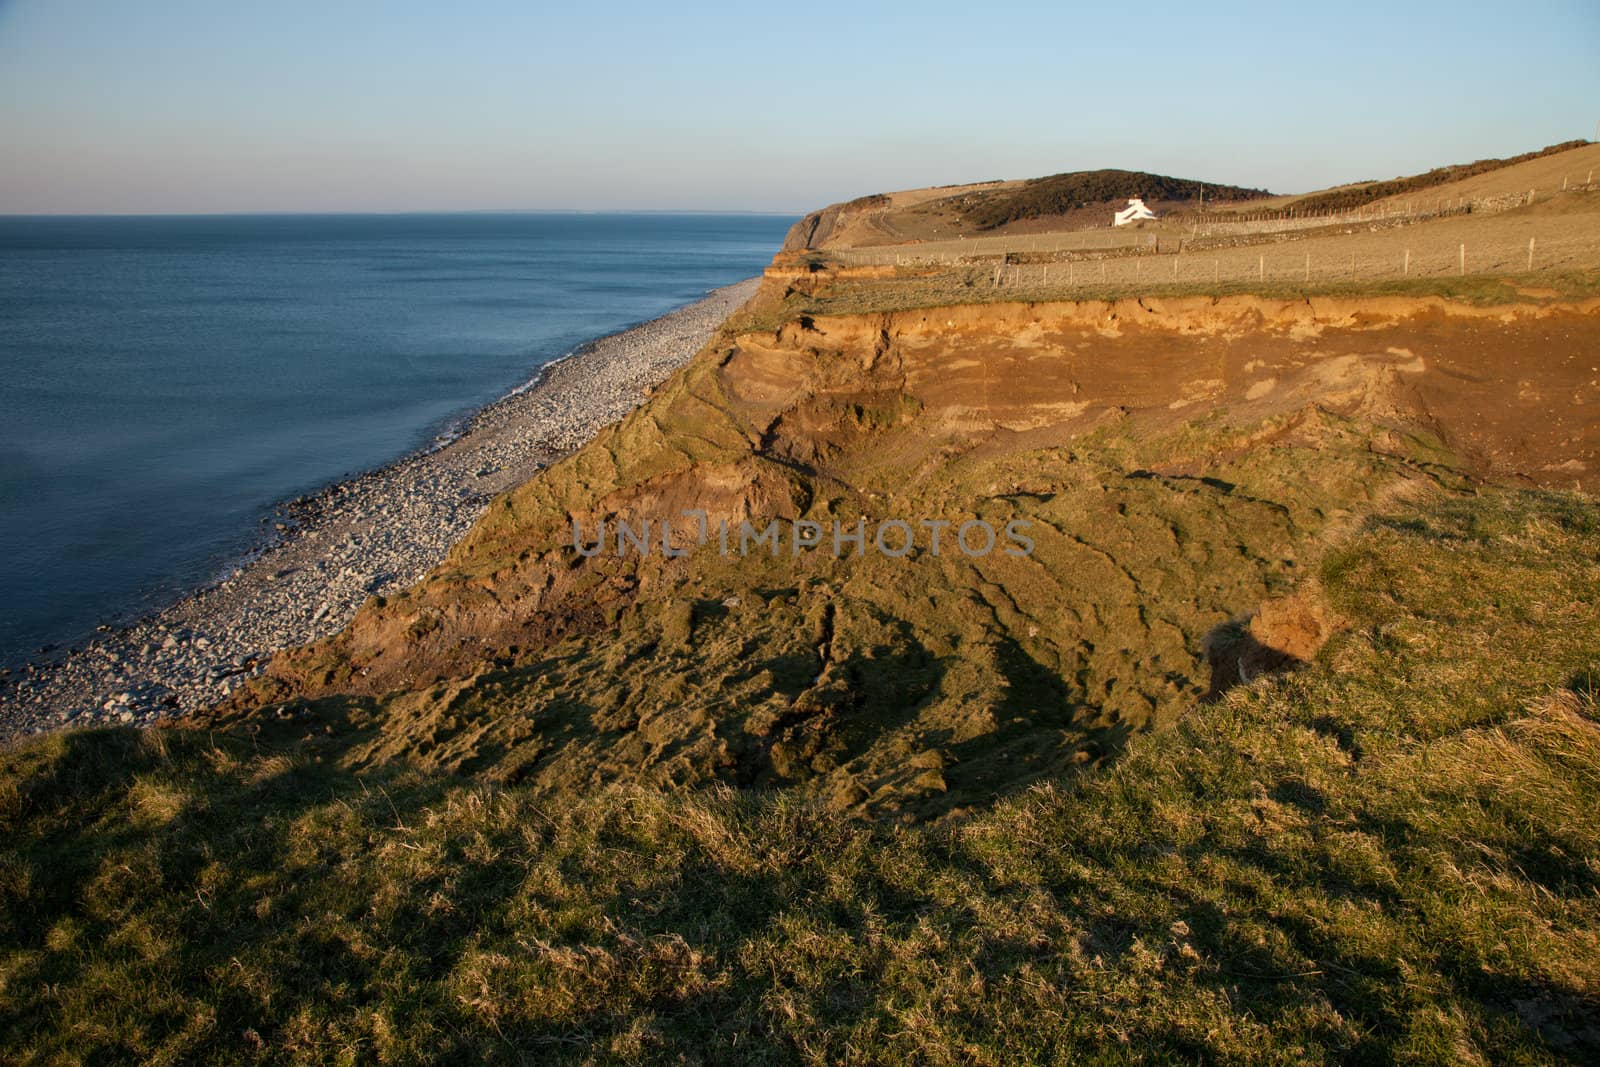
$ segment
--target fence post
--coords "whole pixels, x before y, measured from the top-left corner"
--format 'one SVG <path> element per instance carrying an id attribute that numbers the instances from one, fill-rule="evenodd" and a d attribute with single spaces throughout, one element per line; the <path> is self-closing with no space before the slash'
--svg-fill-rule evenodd
<path id="1" fill-rule="evenodd" d="M 1258 270 L 1259 280 L 1264 281 L 1265 276 L 1264 267 L 1264 253 L 1259 257 Z"/>
<path id="2" fill-rule="evenodd" d="M 1464 277 L 1464 266 L 1465 246 L 1463 242 L 1459 248 L 1459 273 Z"/>
<path id="3" fill-rule="evenodd" d="M 1403 266 L 1403 276 L 1408 276 L 1409 272 L 1409 248 L 1407 248 L 1404 253 Z"/>
<path id="4" fill-rule="evenodd" d="M 1528 270 L 1532 272 L 1535 247 L 1535 238 L 1530 237 L 1528 249 Z"/>

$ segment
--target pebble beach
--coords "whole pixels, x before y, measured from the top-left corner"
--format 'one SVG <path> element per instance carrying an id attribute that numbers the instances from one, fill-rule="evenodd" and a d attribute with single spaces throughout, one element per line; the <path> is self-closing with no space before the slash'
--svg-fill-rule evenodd
<path id="1" fill-rule="evenodd" d="M 435 567 L 496 496 L 589 441 L 601 428 L 621 418 L 704 345 L 729 314 L 754 294 L 756 279 L 721 288 L 671 313 L 584 346 L 566 359 L 547 365 L 529 385 L 481 409 L 448 441 L 281 506 L 260 547 L 214 584 L 124 628 L 105 628 L 87 644 L 53 653 L 0 675 L 0 739 L 66 727 L 113 723 L 142 725 L 211 705 L 263 670 L 275 651 L 308 643 L 339 630 L 368 598 L 409 586 Z"/>

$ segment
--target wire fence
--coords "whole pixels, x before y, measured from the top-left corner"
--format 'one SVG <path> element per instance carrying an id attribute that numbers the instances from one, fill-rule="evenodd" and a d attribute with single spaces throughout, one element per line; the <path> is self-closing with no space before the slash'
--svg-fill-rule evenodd
<path id="1" fill-rule="evenodd" d="M 896 266 L 926 264 L 958 264 L 975 259 L 1026 253 L 1054 253 L 1126 251 L 1154 244 L 1157 235 L 1126 229 L 1098 228 L 1093 230 L 1060 232 L 1031 235 L 999 235 L 991 237 L 973 237 L 944 241 L 923 241 L 915 244 L 838 250 L 830 253 L 849 266 Z"/>
<path id="2" fill-rule="evenodd" d="M 998 262 L 985 274 L 988 285 L 1001 289 L 1071 289 L 1212 285 L 1248 283 L 1316 283 L 1572 269 L 1593 265 L 1600 250 L 1593 237 L 1473 243 L 1431 241 L 1339 250 L 1330 243 L 1319 249 L 1296 249 L 1279 245 L 1271 249 L 1241 248 L 1212 253 L 1183 253 L 1043 263 Z"/>
<path id="3" fill-rule="evenodd" d="M 1093 229 L 1033 234 L 1008 234 L 839 250 L 831 253 L 847 266 L 905 266 L 970 264 L 980 259 L 1052 256 L 1069 260 L 1077 253 L 1096 257 L 1156 255 L 1190 243 L 1291 234 L 1310 236 L 1312 231 L 1353 226 L 1390 228 L 1469 214 L 1494 214 L 1536 202 L 1542 197 L 1594 188 L 1594 176 L 1591 171 L 1579 182 L 1564 180 L 1559 190 L 1536 190 L 1477 197 L 1428 197 L 1424 195 L 1351 209 L 1312 212 L 1268 211 L 1170 217 L 1160 232 L 1134 228 L 1097 227 Z"/>

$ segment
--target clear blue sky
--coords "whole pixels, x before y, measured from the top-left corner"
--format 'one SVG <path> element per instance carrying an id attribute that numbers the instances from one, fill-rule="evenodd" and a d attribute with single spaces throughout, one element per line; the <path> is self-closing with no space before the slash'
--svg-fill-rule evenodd
<path id="1" fill-rule="evenodd" d="M 0 212 L 370 211 L 499 208 L 801 210 L 879 190 L 1111 166 L 1294 191 L 1595 137 L 1600 113 L 1600 3 L 1533 1 L 1485 9 L 1468 3 L 1242 4 L 994 4 L 750 3 L 744 4 L 316 1 L 0 0 Z"/>

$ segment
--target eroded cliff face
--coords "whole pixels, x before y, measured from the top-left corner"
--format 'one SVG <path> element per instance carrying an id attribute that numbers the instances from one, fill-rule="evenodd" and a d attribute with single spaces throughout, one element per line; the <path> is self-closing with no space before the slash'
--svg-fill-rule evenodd
<path id="1" fill-rule="evenodd" d="M 672 786 L 717 781 L 788 788 L 869 814 L 936 815 L 1114 755 L 1129 732 L 1157 727 L 1218 688 L 1218 649 L 1295 626 L 1235 622 L 1299 587 L 1331 535 L 1381 493 L 1465 485 L 1476 475 L 1581 484 L 1600 448 L 1594 418 L 1550 417 L 1548 407 L 1600 403 L 1588 354 L 1600 349 L 1600 307 L 1475 308 L 1430 301 L 1278 301 L 1232 298 L 961 307 L 791 321 L 772 331 L 724 333 L 642 407 L 585 448 L 502 498 L 437 572 L 402 596 L 369 602 L 341 635 L 279 657 L 266 678 L 204 723 L 242 720 L 328 747 L 349 763 L 410 760 L 566 792 L 624 780 Z M 980 520 L 1000 536 L 988 553 L 969 553 L 953 540 L 961 524 Z M 778 519 L 780 550 L 738 551 L 741 523 L 758 530 Z M 904 557 L 879 549 L 874 533 L 903 521 L 916 544 Z M 1244 667 L 1304 658 L 1297 647 L 1229 656 Z M 618 521 L 652 532 L 648 555 L 615 543 Z M 794 548 L 795 521 L 822 530 L 820 546 Z M 591 547 L 602 523 L 612 543 L 591 557 L 573 543 Z M 662 520 L 670 524 L 673 557 L 661 551 Z M 864 544 L 833 540 L 862 524 Z"/>
<path id="2" fill-rule="evenodd" d="M 780 250 L 780 254 L 849 246 L 859 230 L 876 214 L 880 213 L 890 200 L 889 196 L 870 196 L 851 201 L 832 205 L 808 214 L 791 227 Z"/>

